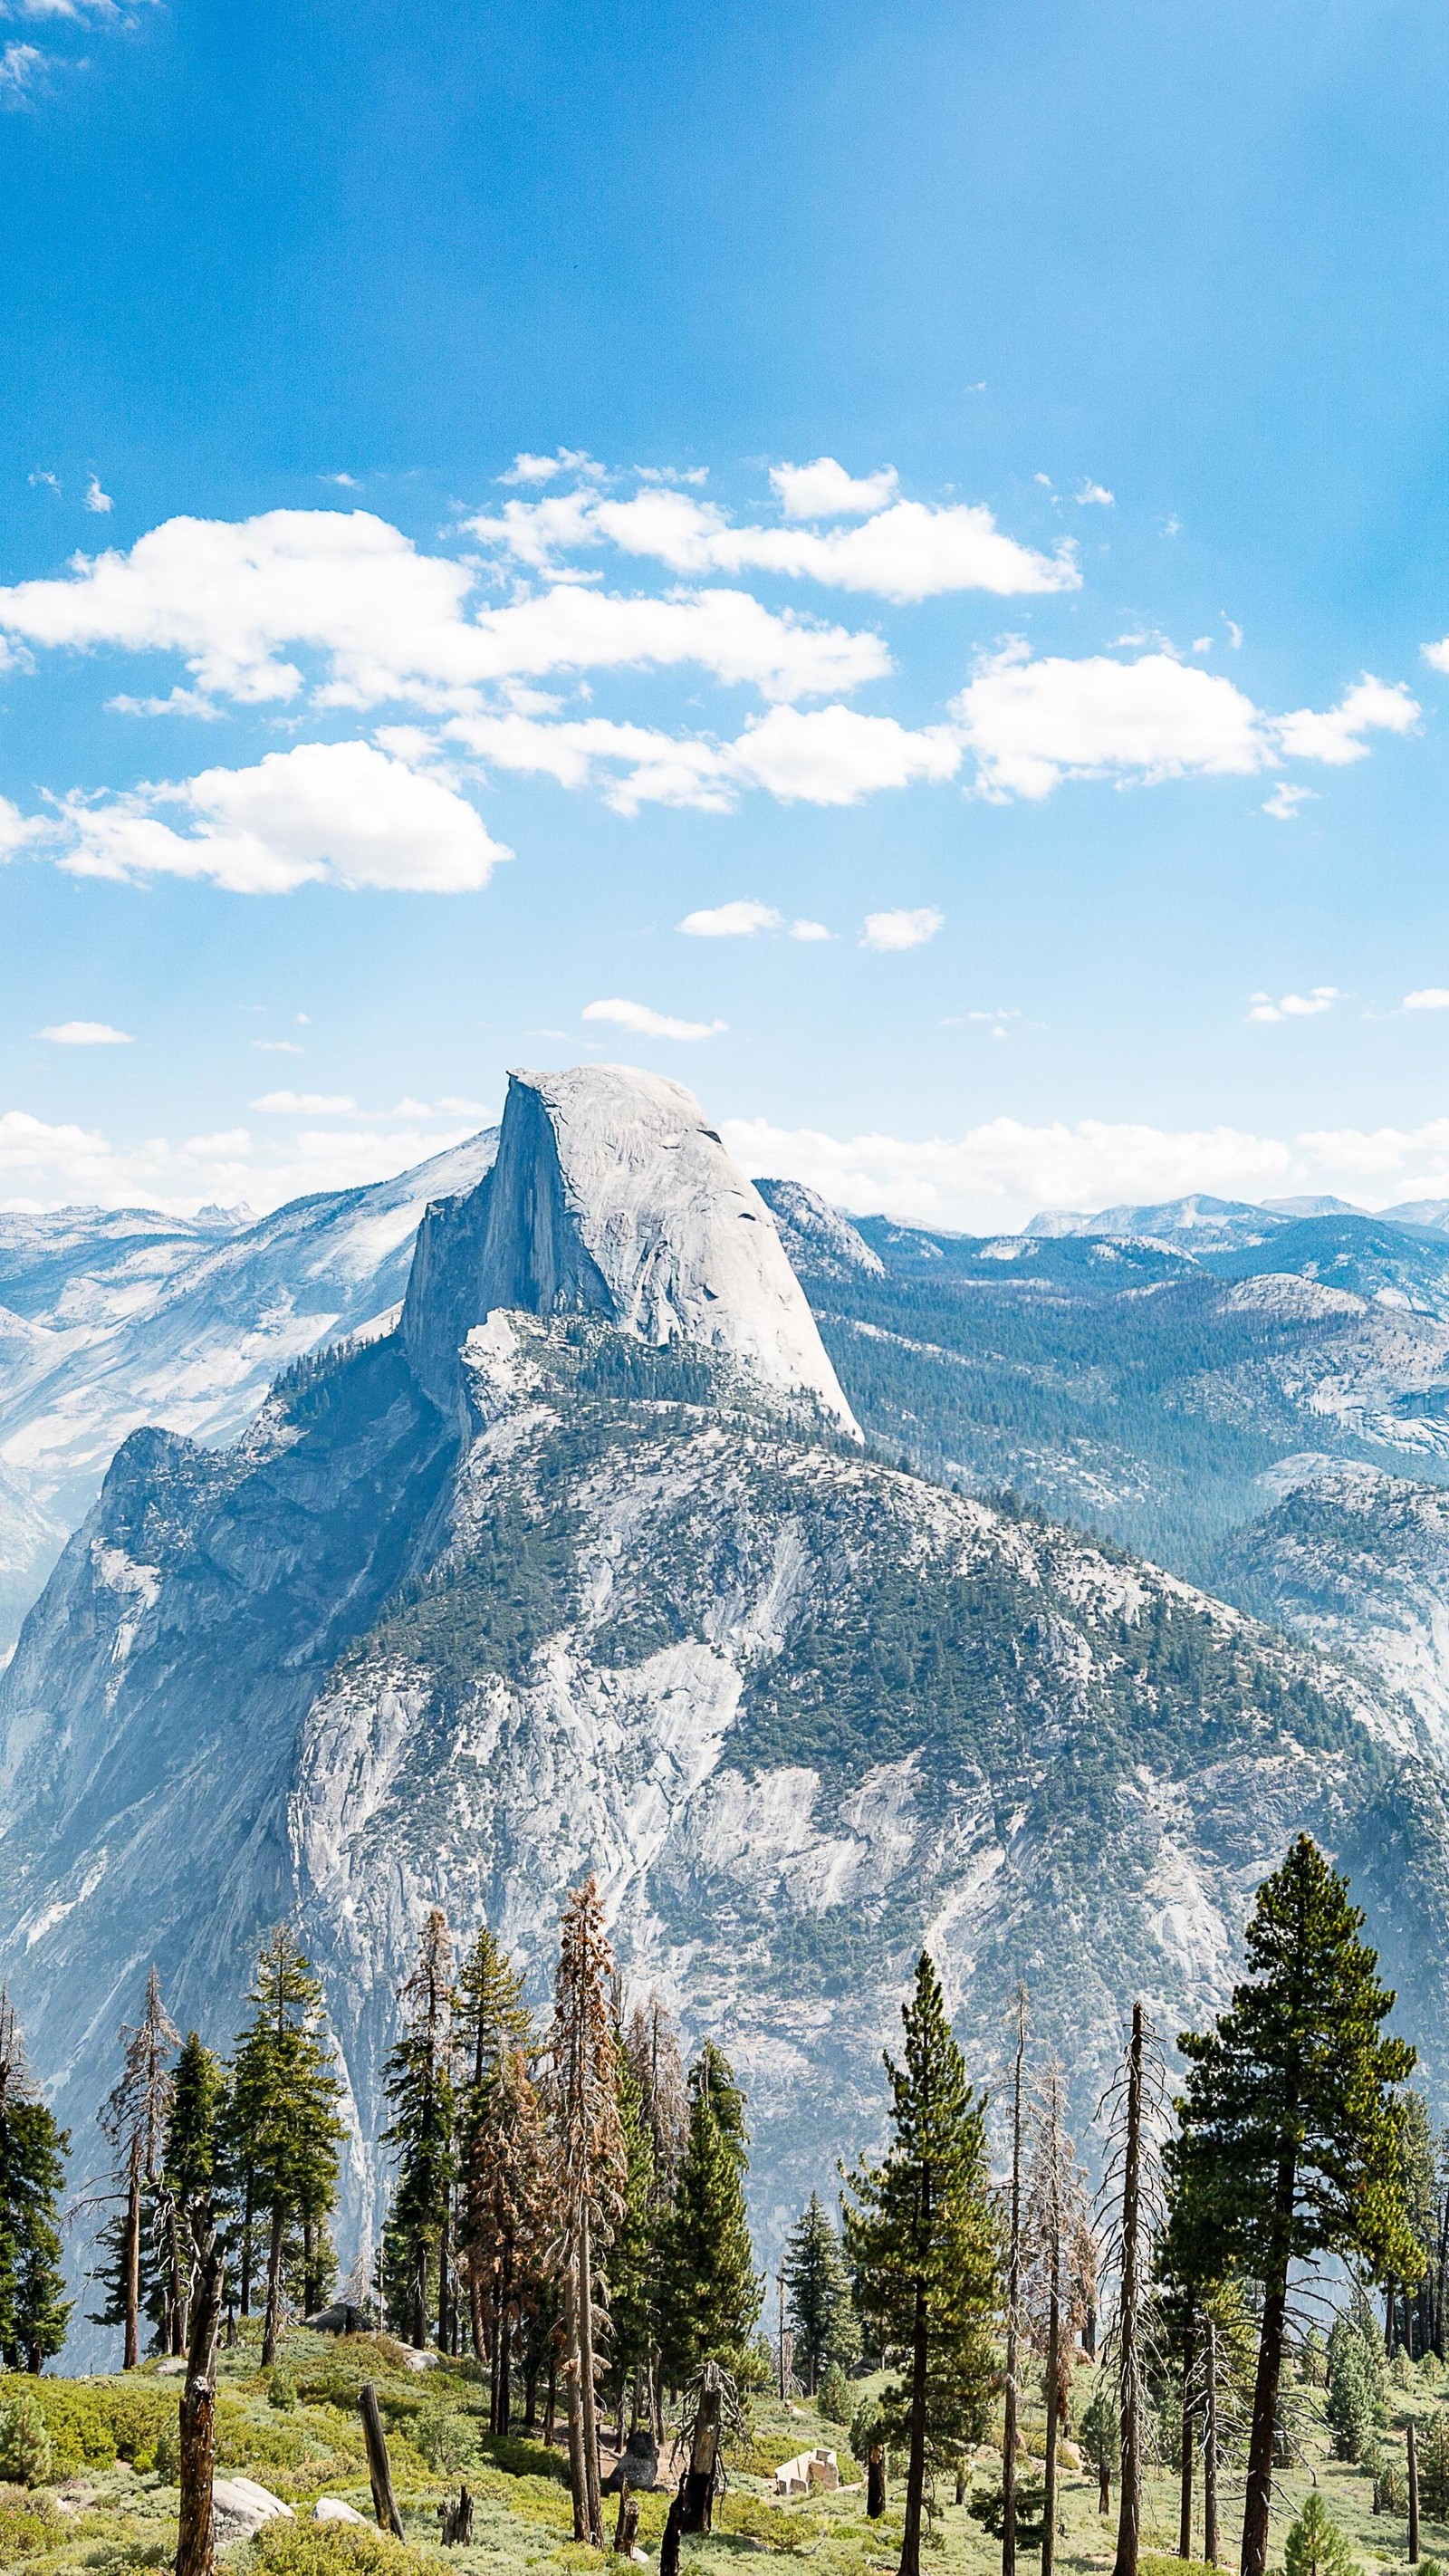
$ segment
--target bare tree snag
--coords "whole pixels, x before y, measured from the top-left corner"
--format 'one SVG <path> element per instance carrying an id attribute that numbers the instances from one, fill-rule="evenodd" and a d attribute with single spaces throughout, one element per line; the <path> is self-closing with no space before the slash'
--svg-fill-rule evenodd
<path id="1" fill-rule="evenodd" d="M 1027 2022 L 1025 1986 L 1018 1989 L 1015 2017 L 1016 2029 L 1013 2081 L 1012 2152 L 1010 2192 L 1002 2474 L 1002 2576 L 1015 2576 L 1018 2363 L 1021 2293 L 1021 2201 L 1023 2117 L 1023 2076 Z"/>
<path id="2" fill-rule="evenodd" d="M 1418 2565 L 1420 2556 L 1419 2493 L 1415 2422 L 1410 2416 L 1406 2428 L 1408 2503 L 1408 2560 L 1410 2565 Z"/>
<path id="3" fill-rule="evenodd" d="M 867 2457 L 867 2516 L 875 2520 L 884 2515 L 886 2508 L 886 2450 L 883 2441 L 871 2441 Z"/>
<path id="4" fill-rule="evenodd" d="M 368 2381 L 359 2390 L 359 2409 L 364 2432 L 375 2515 L 379 2528 L 402 2540 L 404 2534 L 393 2488 L 385 2435 L 375 2385 Z"/>
<path id="5" fill-rule="evenodd" d="M 630 2490 L 628 2482 L 624 2481 L 621 2488 L 614 2544 L 615 2555 L 628 2559 L 636 2545 L 639 2521 L 639 2500 Z"/>
<path id="6" fill-rule="evenodd" d="M 214 2576 L 215 2560 L 213 2512 L 215 2365 L 223 2286 L 223 2258 L 212 2232 L 208 2240 L 191 2303 L 188 2369 L 179 2409 L 180 2491 L 176 2576 Z"/>
<path id="7" fill-rule="evenodd" d="M 1218 2563 L 1217 2469 L 1218 2461 L 1217 2394 L 1217 2352 L 1215 2323 L 1209 2314 L 1205 2323 L 1206 2367 L 1204 2401 L 1205 2406 L 1203 2458 L 1204 2559 L 1214 2568 Z"/>
<path id="8" fill-rule="evenodd" d="M 682 2490 L 680 2530 L 690 2533 L 708 2534 L 712 2528 L 712 2513 L 720 2443 L 723 2390 L 719 2365 L 711 2361 L 704 2363 L 689 2462 Z"/>

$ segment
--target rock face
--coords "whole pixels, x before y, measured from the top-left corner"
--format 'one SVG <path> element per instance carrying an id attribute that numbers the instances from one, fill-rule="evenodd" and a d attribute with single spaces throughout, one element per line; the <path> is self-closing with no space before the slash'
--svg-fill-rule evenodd
<path id="1" fill-rule="evenodd" d="M 445 1406 L 458 1385 L 458 1355 L 470 1327 L 497 1309 L 595 1315 L 652 1345 L 681 1340 L 737 1363 L 758 1383 L 788 1396 L 809 1397 L 853 1437 L 857 1429 L 769 1210 L 734 1164 L 688 1090 L 663 1076 L 601 1065 L 555 1074 L 513 1073 L 495 1167 L 480 1186 L 463 1198 L 428 1210 L 401 1320 L 404 1345 L 420 1382 Z"/>
<path id="2" fill-rule="evenodd" d="M 1029 1979 L 1037 2031 L 1065 2057 L 1082 2120 L 1094 2104 L 1127 2001 L 1144 1993 L 1168 2035 L 1222 1998 L 1253 1886 L 1305 1824 L 1350 1868 L 1438 2088 L 1449 2020 L 1449 1812 L 1426 1729 L 1413 1705 L 1278 1639 L 1151 1565 L 881 1463 L 858 1443 L 764 1207 L 673 1084 L 594 1071 L 514 1081 L 495 1175 L 429 1214 L 399 1331 L 292 1368 L 230 1451 L 147 1430 L 127 1440 L 0 1678 L 0 1962 L 84 2172 L 98 2167 L 93 2113 L 113 2077 L 114 2032 L 155 1958 L 175 2017 L 224 2047 L 237 2026 L 254 1943 L 281 1916 L 297 1919 L 325 1981 L 354 2123 L 339 2244 L 345 2261 L 376 2228 L 381 2067 L 423 1909 L 436 1901 L 465 1936 L 486 1916 L 545 1999 L 562 1896 L 590 1868 L 600 1876 L 624 1967 L 734 2056 L 750 2094 L 756 2216 L 765 2247 L 884 2116 L 880 2062 L 921 1943 L 933 1945 L 975 2074 L 992 2080 L 1015 1980 Z"/>

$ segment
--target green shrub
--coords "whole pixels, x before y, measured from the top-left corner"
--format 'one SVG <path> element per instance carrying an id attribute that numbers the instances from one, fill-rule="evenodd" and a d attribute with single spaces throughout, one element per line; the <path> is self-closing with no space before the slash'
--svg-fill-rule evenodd
<path id="1" fill-rule="evenodd" d="M 437 2576 L 437 2554 L 427 2554 L 374 2530 L 351 2525 L 318 2525 L 299 2520 L 291 2522 L 276 2520 L 264 2526 L 252 2544 L 247 2576 Z"/>
<path id="2" fill-rule="evenodd" d="M 830 2362 L 821 2379 L 817 2400 L 821 2414 L 834 2425 L 847 2426 L 852 2420 L 851 2389 L 845 2372 L 838 2362 Z"/>
<path id="3" fill-rule="evenodd" d="M 179 2423 L 163 2425 L 157 2432 L 152 2449 L 152 2466 L 163 2483 L 169 2485 L 179 2485 L 180 2463 Z"/>
<path id="4" fill-rule="evenodd" d="M 294 2412 L 298 2403 L 298 2390 L 290 2372 L 279 2364 L 272 2369 L 267 2388 L 268 2403 L 276 2411 L 286 2413 Z"/>
<path id="5" fill-rule="evenodd" d="M 421 2414 L 412 2428 L 409 2437 L 430 2467 L 439 2472 L 462 2470 L 472 2466 L 478 2457 L 477 2431 L 473 2422 L 458 2410 L 434 2405 Z"/>
<path id="6" fill-rule="evenodd" d="M 48 2497 L 21 2495 L 13 2491 L 9 2494 L 0 2493 L 0 2567 L 8 2567 L 25 2557 L 54 2547 L 65 2529 L 62 2518 Z"/>
<path id="7" fill-rule="evenodd" d="M 10 2399 L 0 2414 L 0 2477 L 32 2489 L 48 2482 L 53 2473 L 53 2452 L 45 2416 L 33 2393 L 25 2392 Z"/>

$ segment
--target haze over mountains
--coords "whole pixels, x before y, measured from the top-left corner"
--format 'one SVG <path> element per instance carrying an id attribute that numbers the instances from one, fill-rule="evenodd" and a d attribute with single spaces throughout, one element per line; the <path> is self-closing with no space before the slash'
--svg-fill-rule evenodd
<path id="1" fill-rule="evenodd" d="M 178 2019 L 227 2037 L 259 1932 L 293 1914 L 325 1975 L 354 2118 L 343 2252 L 377 2219 L 379 2069 L 421 1907 L 439 1900 L 463 1928 L 487 1915 L 542 1989 L 559 1898 L 589 1866 L 600 1869 L 625 1965 L 737 2056 L 749 2086 L 765 2240 L 878 2112 L 877 2062 L 913 1952 L 932 1941 L 974 2063 L 989 2075 L 1018 1975 L 1088 2111 L 1126 1998 L 1146 1992 L 1169 2032 L 1222 1996 L 1252 1886 L 1303 1824 L 1350 1866 L 1438 2088 L 1449 1992 L 1449 1791 L 1439 1634 L 1449 1362 L 1449 1239 L 1361 1217 L 1278 1215 L 1258 1245 L 1059 1233 L 976 1240 L 843 1216 L 794 1183 L 747 1183 L 688 1093 L 661 1078 L 594 1067 L 513 1078 L 502 1128 L 437 1168 L 213 1238 L 42 1234 L 27 1255 L 48 1331 L 98 1298 L 98 1402 L 132 1403 L 165 1333 L 175 1362 L 199 1344 L 183 1396 L 213 1435 L 271 1349 L 313 1338 L 229 1448 L 154 1427 L 131 1432 L 31 1614 L 0 1690 L 0 1960 L 85 2161 L 119 2022 L 154 1956 Z M 1171 1572 L 1172 1554 L 1215 1561 L 1242 1599 L 1314 1634 L 1329 1579 L 1347 1660 L 1294 1644 Z M 1113 1533 L 1106 1544 L 1040 1518 L 1031 1501 Z M 1156 1565 L 1123 1551 L 1136 1525 L 1161 1531 Z M 420 1197 L 442 1179 L 400 1300 Z"/>

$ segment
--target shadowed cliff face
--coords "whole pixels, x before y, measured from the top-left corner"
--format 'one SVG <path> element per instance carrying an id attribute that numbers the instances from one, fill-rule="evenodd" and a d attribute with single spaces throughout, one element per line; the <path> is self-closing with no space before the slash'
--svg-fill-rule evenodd
<path id="1" fill-rule="evenodd" d="M 1018 1975 L 1089 2113 L 1126 2003 L 1142 1991 L 1169 2035 L 1225 1994 L 1252 1888 L 1305 1823 L 1353 1869 L 1417 2035 L 1441 2048 L 1449 1935 L 1449 1826 L 1413 1712 L 1146 1565 L 872 1462 L 832 1413 L 765 1228 L 739 1222 L 753 1196 L 706 1136 L 682 1163 L 678 1086 L 590 1073 L 514 1085 L 496 1183 L 436 1210 L 420 1245 L 402 1333 L 289 1374 L 250 1433 L 226 1453 L 153 1432 L 127 1442 L 0 1679 L 0 1959 L 86 2173 L 119 2023 L 156 1959 L 176 2018 L 224 2047 L 237 2026 L 256 1939 L 283 1913 L 298 1919 L 325 1978 L 356 2123 L 339 2238 L 345 2260 L 376 2215 L 379 2070 L 422 1910 L 439 1901 L 465 1934 L 485 1914 L 522 1958 L 541 2002 L 562 1896 L 591 1867 L 602 1876 L 624 1964 L 736 2055 L 751 2095 L 757 2213 L 765 2240 L 881 2119 L 880 2057 L 921 1942 L 936 1949 L 974 2074 L 990 2082 Z"/>

